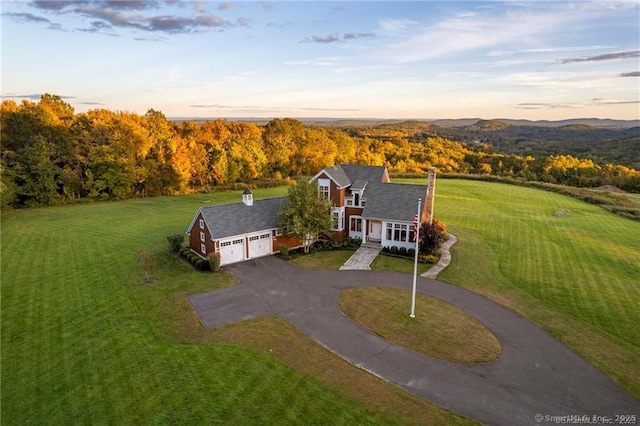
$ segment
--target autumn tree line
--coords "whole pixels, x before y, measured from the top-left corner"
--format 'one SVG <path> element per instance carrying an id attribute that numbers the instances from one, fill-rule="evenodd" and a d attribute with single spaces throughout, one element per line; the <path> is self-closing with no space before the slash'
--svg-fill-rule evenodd
<path id="1" fill-rule="evenodd" d="M 383 128 L 367 127 L 347 130 L 336 127 L 306 125 L 295 119 L 274 119 L 262 126 L 247 122 L 237 122 L 220 119 L 198 123 L 192 121 L 172 122 L 159 111 L 151 109 L 144 115 L 101 109 L 80 113 L 58 96 L 46 94 L 38 102 L 3 100 L 0 110 L 1 128 L 0 184 L 2 208 L 14 208 L 57 205 L 87 200 L 118 200 L 136 197 L 204 192 L 244 183 L 265 184 L 282 182 L 290 177 L 313 175 L 322 168 L 339 163 L 387 165 L 392 173 L 426 174 L 428 168 L 434 166 L 442 173 L 458 173 L 520 177 L 529 180 L 588 187 L 610 184 L 628 191 L 640 192 L 640 171 L 619 165 L 597 164 L 590 160 L 564 155 L 539 158 L 499 154 L 486 146 L 472 147 L 437 136 L 427 136 L 409 129 L 392 131 Z"/>

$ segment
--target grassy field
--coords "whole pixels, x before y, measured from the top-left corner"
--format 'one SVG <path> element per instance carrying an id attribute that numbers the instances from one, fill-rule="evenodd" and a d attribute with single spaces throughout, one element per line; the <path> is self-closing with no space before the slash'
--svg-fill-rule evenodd
<path id="1" fill-rule="evenodd" d="M 422 294 L 416 294 L 415 318 L 411 318 L 407 313 L 407 305 L 411 292 L 407 290 L 369 286 L 349 289 L 341 294 L 339 301 L 340 308 L 345 314 L 364 327 L 393 342 L 419 353 L 436 358 L 459 363 L 478 363 L 492 361 L 499 357 L 502 352 L 501 346 L 495 336 L 485 327 L 470 316 L 449 304 Z"/>
<path id="2" fill-rule="evenodd" d="M 449 224 L 449 231 L 458 236 L 459 242 L 453 249 L 453 262 L 437 278 L 472 289 L 508 306 L 534 321 L 574 349 L 636 396 L 640 397 L 640 278 L 640 223 L 617 216 L 601 208 L 566 196 L 539 190 L 495 183 L 440 179 L 436 192 L 435 216 Z M 555 217 L 556 210 L 566 210 L 567 214 Z"/>
<path id="3" fill-rule="evenodd" d="M 281 321 L 259 320 L 218 331 L 204 330 L 185 296 L 235 284 L 232 275 L 198 273 L 167 251 L 166 235 L 184 232 L 199 206 L 240 200 L 240 190 L 232 193 L 159 198 L 9 212 L 2 215 L 2 324 L 2 424 L 302 424 L 400 424 L 399 413 L 411 423 L 466 424 L 471 422 L 404 392 L 343 361 Z M 139 249 L 153 254 L 157 264 L 149 273 L 158 282 L 143 286 L 144 272 L 134 257 Z M 286 187 L 254 191 L 256 198 L 286 194 Z M 301 344 L 296 357 L 298 365 L 291 359 L 291 343 Z M 260 330 L 246 343 L 246 329 Z M 325 371 L 309 369 L 316 361 Z M 327 377 L 327 368 L 341 377 Z"/>
<path id="4" fill-rule="evenodd" d="M 185 296 L 235 284 L 232 275 L 198 273 L 167 252 L 165 236 L 185 231 L 199 206 L 240 200 L 240 191 L 227 193 L 148 199 L 9 212 L 2 215 L 1 297 L 2 301 L 2 424 L 172 423 L 295 424 L 302 422 L 320 424 L 395 424 L 422 418 L 429 423 L 446 424 L 465 420 L 402 393 L 382 382 L 372 396 L 365 387 L 327 379 L 326 372 L 296 364 L 289 354 L 265 349 L 277 346 L 278 332 L 266 344 L 261 331 L 244 334 L 232 328 L 215 333 L 202 327 Z M 475 181 L 439 180 L 436 201 L 436 214 L 460 240 L 453 250 L 453 263 L 438 278 L 484 293 L 537 322 L 635 394 L 640 396 L 640 285 L 640 224 L 568 197 L 532 189 Z M 157 263 L 150 273 L 158 283 L 142 286 L 143 272 L 133 256 L 140 248 L 154 254 Z M 335 368 L 342 364 L 321 348 L 300 337 L 298 354 L 304 365 L 304 354 L 323 353 Z M 256 198 L 286 194 L 286 188 L 255 190 Z M 354 380 L 363 383 L 377 378 L 357 375 L 353 367 Z M 554 217 L 558 208 L 572 211 L 569 215 Z M 245 336 L 242 346 L 235 345 L 237 335 Z M 260 322 L 252 322 L 254 330 L 264 330 Z M 282 331 L 285 340 L 292 336 Z"/>

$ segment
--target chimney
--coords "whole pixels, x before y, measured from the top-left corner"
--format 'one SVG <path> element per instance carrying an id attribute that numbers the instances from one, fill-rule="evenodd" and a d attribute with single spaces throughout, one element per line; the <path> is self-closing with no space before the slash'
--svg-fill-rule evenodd
<path id="1" fill-rule="evenodd" d="M 248 206 L 252 206 L 253 204 L 253 195 L 251 191 L 247 188 L 246 188 L 243 193 L 243 203 Z"/>
<path id="2" fill-rule="evenodd" d="M 427 190 L 425 199 L 426 217 L 427 222 L 429 223 L 433 222 L 434 201 L 435 197 L 436 167 L 430 167 L 428 171 Z"/>

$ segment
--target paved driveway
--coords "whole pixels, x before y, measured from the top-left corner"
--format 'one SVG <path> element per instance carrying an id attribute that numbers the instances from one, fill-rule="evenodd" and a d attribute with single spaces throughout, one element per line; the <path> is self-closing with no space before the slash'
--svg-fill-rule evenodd
<path id="1" fill-rule="evenodd" d="M 614 420 L 616 414 L 640 414 L 640 402 L 611 381 L 599 371 L 543 330 L 509 310 L 475 293 L 437 281 L 418 277 L 418 291 L 456 306 L 477 319 L 496 335 L 503 347 L 503 354 L 497 361 L 476 365 L 466 365 L 439 360 L 418 354 L 394 344 L 363 328 L 341 313 L 338 307 L 338 296 L 347 288 L 371 285 L 411 289 L 412 277 L 406 274 L 371 271 L 321 271 L 304 269 L 271 256 L 229 266 L 226 270 L 238 276 L 241 282 L 236 286 L 190 297 L 190 301 L 206 326 L 212 328 L 260 316 L 279 316 L 289 321 L 311 338 L 346 360 L 419 396 L 446 408 L 482 422 L 494 425 L 519 425 L 544 423 L 544 416 L 581 415 L 604 415 Z"/>

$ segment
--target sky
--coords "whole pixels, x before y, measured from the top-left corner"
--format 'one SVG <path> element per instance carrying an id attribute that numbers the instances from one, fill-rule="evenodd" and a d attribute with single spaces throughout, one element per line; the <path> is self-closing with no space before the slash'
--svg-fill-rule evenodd
<path id="1" fill-rule="evenodd" d="M 413 119 L 476 118 L 550 119 L 588 118 L 640 119 L 640 1 L 414 1 L 410 2 L 358 1 L 277 1 L 273 2 L 144 0 L 1 1 L 1 99 L 38 100 L 43 92 L 59 95 L 79 112 L 100 108 L 144 114 L 150 107 L 172 118 L 309 117 Z"/>

